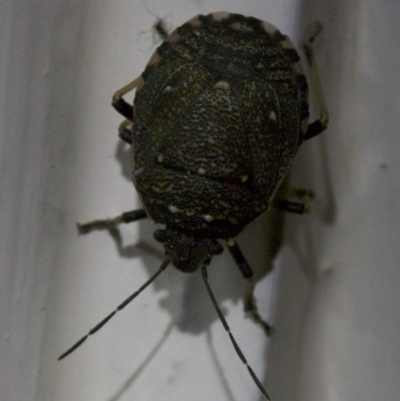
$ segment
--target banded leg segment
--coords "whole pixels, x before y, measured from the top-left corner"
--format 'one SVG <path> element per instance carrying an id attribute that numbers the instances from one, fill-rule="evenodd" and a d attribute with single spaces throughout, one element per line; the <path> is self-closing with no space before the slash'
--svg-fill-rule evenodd
<path id="1" fill-rule="evenodd" d="M 310 68 L 311 78 L 313 82 L 314 91 L 319 111 L 320 118 L 314 122 L 308 125 L 307 130 L 302 139 L 304 141 L 312 138 L 320 134 L 327 128 L 329 120 L 329 116 L 323 92 L 319 73 L 312 46 L 315 39 L 322 30 L 322 25 L 317 22 L 311 34 L 308 35 L 302 46 Z"/>
<path id="2" fill-rule="evenodd" d="M 119 126 L 118 131 L 120 139 L 127 143 L 127 144 L 132 145 L 133 127 L 132 121 L 125 119 Z"/>
<path id="3" fill-rule="evenodd" d="M 286 199 L 273 199 L 270 203 L 273 207 L 279 210 L 286 212 L 297 214 L 303 214 L 309 212 L 310 206 L 311 201 L 314 196 L 313 192 L 311 190 L 295 189 L 290 189 L 286 195 L 290 197 L 290 196 L 298 198 L 302 202 L 296 202 Z"/>
<path id="4" fill-rule="evenodd" d="M 95 220 L 82 224 L 78 223 L 77 225 L 80 234 L 85 234 L 95 230 L 105 230 L 112 231 L 117 229 L 118 225 L 123 224 L 127 224 L 147 218 L 147 215 L 144 209 L 139 209 L 123 213 L 117 217 L 109 219 Z"/>
<path id="5" fill-rule="evenodd" d="M 209 295 L 220 320 L 229 336 L 235 350 L 237 354 L 243 363 L 247 368 L 249 372 L 255 383 L 263 395 L 267 400 L 272 401 L 269 395 L 255 374 L 253 370 L 247 361 L 244 355 L 236 341 L 226 320 L 219 306 L 208 282 L 207 267 L 206 265 L 202 265 L 202 277 L 206 286 L 207 291 Z"/>
<path id="6" fill-rule="evenodd" d="M 140 76 L 122 88 L 115 92 L 112 99 L 112 106 L 123 116 L 128 120 L 133 121 L 133 106 L 125 101 L 123 98 L 123 96 L 135 89 L 141 83 L 142 77 Z"/>
<path id="7" fill-rule="evenodd" d="M 237 265 L 242 273 L 247 282 L 247 287 L 245 295 L 244 304 L 244 309 L 245 313 L 249 315 L 253 320 L 257 324 L 261 326 L 267 336 L 271 335 L 272 328 L 259 314 L 254 294 L 255 288 L 255 284 L 253 278 L 254 273 L 253 272 L 236 242 L 233 240 L 228 240 L 227 242 L 228 248 Z"/>

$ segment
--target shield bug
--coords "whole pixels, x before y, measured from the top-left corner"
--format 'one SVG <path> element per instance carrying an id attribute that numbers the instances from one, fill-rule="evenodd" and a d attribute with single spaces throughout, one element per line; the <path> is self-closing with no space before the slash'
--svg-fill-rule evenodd
<path id="1" fill-rule="evenodd" d="M 253 273 L 234 239 L 243 228 L 271 206 L 295 213 L 304 213 L 304 204 L 276 198 L 275 194 L 302 142 L 321 133 L 327 126 L 328 118 L 311 44 L 315 37 L 314 33 L 304 45 L 311 72 L 321 119 L 309 125 L 307 81 L 301 67 L 299 57 L 290 40 L 272 25 L 252 17 L 220 12 L 196 16 L 171 33 L 154 53 L 142 75 L 114 94 L 112 105 L 126 119 L 119 128 L 120 138 L 131 144 L 133 149 L 133 182 L 142 201 L 144 209 L 127 212 L 113 219 L 92 221 L 79 227 L 82 233 L 98 229 L 114 229 L 119 223 L 128 223 L 146 218 L 165 225 L 165 229 L 155 231 L 154 238 L 164 245 L 166 257 L 159 269 L 148 281 L 59 358 L 64 358 L 78 347 L 139 294 L 171 263 L 178 269 L 187 273 L 200 269 L 208 292 L 219 317 L 232 342 L 237 353 L 263 395 L 269 400 L 268 394 L 250 367 L 235 340 L 212 292 L 207 277 L 207 267 L 213 256 L 222 253 L 223 247 L 217 240 L 224 240 L 248 284 L 244 310 L 269 334 L 270 327 L 259 315 L 255 303 Z M 123 95 L 136 88 L 133 106 L 124 101 Z"/>

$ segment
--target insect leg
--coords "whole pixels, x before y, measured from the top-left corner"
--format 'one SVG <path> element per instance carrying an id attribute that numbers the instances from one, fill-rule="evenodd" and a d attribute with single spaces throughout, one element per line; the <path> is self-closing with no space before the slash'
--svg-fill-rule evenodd
<path id="1" fill-rule="evenodd" d="M 319 111 L 320 117 L 318 120 L 308 125 L 307 131 L 303 137 L 303 140 L 307 140 L 323 132 L 327 127 L 329 119 L 329 114 L 327 109 L 317 65 L 312 47 L 312 45 L 317 35 L 321 32 L 322 28 L 321 24 L 317 23 L 312 31 L 303 43 L 303 48 L 305 52 L 306 58 L 309 64 L 315 94 Z"/>
<path id="2" fill-rule="evenodd" d="M 314 196 L 313 192 L 309 190 L 297 189 L 289 189 L 287 195 L 292 196 L 299 198 L 302 202 L 296 202 L 285 199 L 275 199 L 271 201 L 271 205 L 277 209 L 280 210 L 291 213 L 299 214 L 303 214 L 308 212 L 310 208 L 310 204 L 311 200 Z"/>
<path id="3" fill-rule="evenodd" d="M 244 311 L 250 315 L 254 322 L 261 326 L 268 337 L 271 334 L 272 328 L 267 322 L 262 319 L 258 312 L 258 310 L 255 297 L 254 296 L 255 284 L 253 278 L 254 274 L 250 266 L 246 260 L 237 243 L 233 240 L 228 240 L 227 242 L 228 248 L 237 265 L 242 273 L 247 282 L 247 288 L 244 301 Z"/>
<path id="4" fill-rule="evenodd" d="M 234 348 L 238 355 L 241 360 L 246 366 L 255 383 L 261 392 L 265 397 L 267 399 L 271 401 L 270 397 L 265 389 L 255 374 L 253 370 L 249 365 L 246 359 L 238 345 L 232 333 L 230 328 L 219 307 L 208 281 L 208 277 L 207 272 L 206 265 L 202 265 L 202 276 L 206 286 L 209 295 L 219 317 L 221 322 L 223 325 L 230 338 Z"/>
<path id="5" fill-rule="evenodd" d="M 295 202 L 284 199 L 278 199 L 280 200 L 275 200 L 272 202 L 272 206 L 279 210 L 286 212 L 297 214 L 304 214 L 305 210 L 305 206 L 303 203 Z"/>
<path id="6" fill-rule="evenodd" d="M 147 218 L 146 213 L 144 209 L 139 209 L 123 213 L 115 218 L 99 220 L 95 220 L 82 224 L 78 223 L 77 225 L 80 234 L 85 234 L 95 230 L 101 230 L 105 229 L 111 231 L 116 230 L 118 225 L 131 223 L 140 220 Z"/>
<path id="7" fill-rule="evenodd" d="M 123 96 L 131 91 L 137 87 L 141 81 L 142 77 L 140 76 L 125 86 L 114 93 L 112 100 L 112 106 L 123 116 L 127 119 L 131 121 L 133 120 L 133 107 L 123 99 Z"/>
<path id="8" fill-rule="evenodd" d="M 132 121 L 125 119 L 120 125 L 118 129 L 119 136 L 121 140 L 122 140 L 130 145 L 132 145 Z"/>

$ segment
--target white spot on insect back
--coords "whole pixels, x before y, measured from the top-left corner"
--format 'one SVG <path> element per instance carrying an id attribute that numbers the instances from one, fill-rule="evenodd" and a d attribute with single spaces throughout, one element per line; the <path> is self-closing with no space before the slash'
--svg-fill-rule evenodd
<path id="1" fill-rule="evenodd" d="M 228 82 L 224 81 L 220 81 L 215 84 L 214 88 L 217 88 L 226 90 L 230 90 L 230 87 Z"/>
<path id="2" fill-rule="evenodd" d="M 132 176 L 132 181 L 135 186 L 137 183 L 137 177 L 141 174 L 143 173 L 144 169 L 144 167 L 142 166 L 138 168 L 133 171 Z"/>
<path id="3" fill-rule="evenodd" d="M 239 22 L 235 22 L 230 25 L 232 29 L 239 31 L 246 32 L 252 32 L 254 31 L 252 27 L 248 25 Z"/>
<path id="4" fill-rule="evenodd" d="M 144 169 L 143 165 L 142 167 L 140 167 L 135 170 L 134 170 L 133 174 L 135 175 L 133 176 L 137 176 L 141 174 L 142 172 L 143 174 Z"/>
<path id="5" fill-rule="evenodd" d="M 243 175 L 239 178 L 241 178 L 241 182 L 243 183 L 247 182 L 248 178 L 248 176 L 247 175 Z"/>
<path id="6" fill-rule="evenodd" d="M 203 219 L 208 222 L 210 222 L 214 220 L 214 217 L 210 215 L 203 215 Z"/>
<path id="7" fill-rule="evenodd" d="M 270 120 L 272 120 L 276 122 L 277 120 L 276 113 L 273 111 L 271 111 L 269 115 Z"/>
<path id="8" fill-rule="evenodd" d="M 169 209 L 171 213 L 177 213 L 181 210 L 177 207 L 172 205 L 169 205 L 168 208 Z"/>
<path id="9" fill-rule="evenodd" d="M 206 172 L 204 168 L 199 168 L 198 170 L 198 174 L 201 175 L 205 175 Z"/>
<path id="10" fill-rule="evenodd" d="M 225 12 L 213 12 L 215 13 L 211 13 L 212 16 L 215 21 L 220 21 L 224 19 L 229 18 L 231 15 L 231 13 Z"/>
<path id="11" fill-rule="evenodd" d="M 262 26 L 267 33 L 272 34 L 276 32 L 279 32 L 277 28 L 273 25 L 265 21 L 262 21 Z"/>
<path id="12" fill-rule="evenodd" d="M 238 220 L 234 217 L 229 217 L 229 221 L 233 224 L 237 225 L 238 224 Z"/>
<path id="13" fill-rule="evenodd" d="M 164 156 L 162 154 L 158 154 L 157 157 L 157 161 L 158 163 L 162 163 L 164 160 Z"/>

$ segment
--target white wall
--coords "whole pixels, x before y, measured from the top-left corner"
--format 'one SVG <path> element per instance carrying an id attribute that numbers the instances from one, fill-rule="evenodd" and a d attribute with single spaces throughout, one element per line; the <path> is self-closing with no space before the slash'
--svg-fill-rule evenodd
<path id="1" fill-rule="evenodd" d="M 162 261 L 162 250 L 152 239 L 153 226 L 144 221 L 122 229 L 127 248 L 120 257 L 110 237 L 102 232 L 79 238 L 74 223 L 78 221 L 115 215 L 140 205 L 129 179 L 129 151 L 117 140 L 116 129 L 121 119 L 110 107 L 111 93 L 141 73 L 156 44 L 150 29 L 158 15 L 173 28 L 196 14 L 222 10 L 237 12 L 268 20 L 290 36 L 297 45 L 308 24 L 318 18 L 325 28 L 315 47 L 331 118 L 330 127 L 324 135 L 304 145 L 294 164 L 292 179 L 295 185 L 314 189 L 317 196 L 309 216 L 287 216 L 284 243 L 272 274 L 258 282 L 257 295 L 261 312 L 275 325 L 276 333 L 270 341 L 249 321 L 243 318 L 241 299 L 244 284 L 228 253 L 216 258 L 209 269 L 212 286 L 243 351 L 274 400 L 350 401 L 397 400 L 400 371 L 399 254 L 399 219 L 400 143 L 398 109 L 400 94 L 398 66 L 400 61 L 398 42 L 400 10 L 396 1 L 317 1 L 222 1 L 196 0 L 36 1 L 1 2 L 0 25 L 0 111 L 1 115 L 0 148 L 0 256 L 0 398 L 6 400 L 81 400 L 92 401 L 215 399 L 222 400 L 262 399 L 234 352 L 206 296 L 199 273 L 188 277 L 170 268 L 145 293 L 65 361 L 56 360 L 61 353 L 146 280 Z M 260 277 L 267 266 L 263 221 L 243 234 L 240 243 Z"/>

